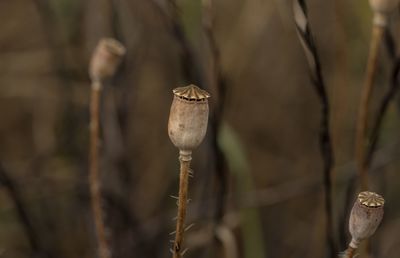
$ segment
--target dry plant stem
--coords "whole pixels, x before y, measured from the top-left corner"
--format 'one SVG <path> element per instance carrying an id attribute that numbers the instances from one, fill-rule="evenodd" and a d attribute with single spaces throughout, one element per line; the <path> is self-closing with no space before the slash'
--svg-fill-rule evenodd
<path id="1" fill-rule="evenodd" d="M 233 230 L 226 225 L 221 225 L 216 228 L 216 237 L 221 243 L 223 247 L 224 251 L 224 257 L 229 258 L 238 258 L 239 256 L 238 247 Z"/>
<path id="2" fill-rule="evenodd" d="M 391 85 L 382 100 L 376 117 L 371 130 L 369 145 L 367 149 L 365 160 L 365 164 L 368 169 L 374 157 L 374 153 L 379 139 L 383 120 L 390 104 L 394 99 L 397 95 L 400 85 L 399 77 L 400 69 L 400 59 L 396 59 L 395 62 L 392 74 Z"/>
<path id="3" fill-rule="evenodd" d="M 188 184 L 190 164 L 191 157 L 189 156 L 180 155 L 180 177 L 179 190 L 178 211 L 176 223 L 176 232 L 174 244 L 173 249 L 173 258 L 178 258 L 182 257 L 183 238 L 185 227 L 185 221 L 187 205 L 188 197 Z"/>
<path id="4" fill-rule="evenodd" d="M 213 0 L 202 0 L 203 10 L 203 29 L 211 51 L 209 79 L 210 89 L 216 91 L 217 100 L 211 119 L 212 146 L 213 150 L 212 155 L 214 155 L 215 161 L 215 169 L 218 186 L 216 209 L 215 220 L 216 218 L 216 226 L 220 223 L 224 215 L 226 203 L 225 197 L 228 190 L 228 182 L 229 172 L 226 160 L 225 154 L 218 143 L 218 138 L 222 119 L 224 112 L 224 107 L 227 95 L 226 78 L 221 70 L 220 54 L 220 50 L 215 39 L 214 26 L 214 18 L 212 10 L 213 6 Z"/>
<path id="5" fill-rule="evenodd" d="M 334 155 L 331 138 L 330 127 L 330 108 L 329 97 L 326 89 L 325 82 L 323 77 L 321 64 L 311 27 L 309 25 L 306 1 L 302 0 L 293 0 L 293 6 L 294 18 L 298 36 L 304 50 L 311 72 L 311 76 L 316 94 L 317 94 L 320 100 L 321 108 L 321 119 L 319 140 L 320 144 L 320 149 L 323 160 L 323 171 L 325 194 L 326 227 L 326 233 L 327 243 L 329 247 L 329 257 L 335 257 L 337 253 L 337 250 L 335 238 L 335 231 L 333 217 L 332 179 L 331 178 L 332 169 L 334 164 Z"/>
<path id="6" fill-rule="evenodd" d="M 92 84 L 90 106 L 90 137 L 89 178 L 89 185 L 90 189 L 92 210 L 95 224 L 95 229 L 97 237 L 97 242 L 99 257 L 102 258 L 110 258 L 111 254 L 109 246 L 107 241 L 102 209 L 102 203 L 100 183 L 99 172 L 99 153 L 98 149 L 99 145 L 99 120 L 100 106 L 101 90 L 102 86 L 100 81 L 94 81 Z"/>
<path id="7" fill-rule="evenodd" d="M 365 147 L 366 135 L 368 120 L 368 112 L 375 76 L 376 72 L 376 68 L 378 56 L 379 47 L 381 43 L 385 27 L 381 26 L 375 25 L 374 24 L 372 32 L 371 44 L 369 52 L 369 56 L 367 65 L 366 76 L 364 86 L 362 90 L 357 123 L 356 136 L 356 147 L 355 154 L 356 158 L 361 190 L 368 188 L 367 168 L 365 160 Z"/>
<path id="8" fill-rule="evenodd" d="M 345 258 L 353 258 L 355 254 L 356 250 L 356 249 L 349 246 L 347 250 L 345 252 Z"/>
<path id="9" fill-rule="evenodd" d="M 31 217 L 24 202 L 18 187 L 14 181 L 9 175 L 9 173 L 2 164 L 0 161 L 0 186 L 4 187 L 7 191 L 9 196 L 13 203 L 15 207 L 18 218 L 25 231 L 26 235 L 28 239 L 33 252 L 33 256 L 39 255 L 43 255 L 47 252 L 42 248 L 40 239 L 39 235 L 31 221 Z"/>

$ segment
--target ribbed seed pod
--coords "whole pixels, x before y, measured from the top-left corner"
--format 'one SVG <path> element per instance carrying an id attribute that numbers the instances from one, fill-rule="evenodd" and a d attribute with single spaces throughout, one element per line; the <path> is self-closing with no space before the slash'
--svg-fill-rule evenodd
<path id="1" fill-rule="evenodd" d="M 95 49 L 90 62 L 89 70 L 90 76 L 93 81 L 100 81 L 113 76 L 117 68 L 126 52 L 125 47 L 118 41 L 114 39 L 110 38 L 101 39 Z"/>
<path id="2" fill-rule="evenodd" d="M 352 209 L 349 221 L 349 230 L 352 236 L 352 240 L 349 246 L 352 248 L 357 249 L 360 242 L 372 236 L 375 232 L 381 221 L 383 217 L 384 211 L 384 198 L 378 194 L 372 192 L 366 191 L 360 193 Z"/>
<path id="3" fill-rule="evenodd" d="M 400 0 L 369 0 L 370 4 L 371 7 L 374 13 L 374 24 L 382 26 L 386 26 L 387 22 L 388 16 L 391 12 L 395 10 L 395 9 L 399 4 Z"/>
<path id="4" fill-rule="evenodd" d="M 190 152 L 197 147 L 201 143 L 205 136 L 207 128 L 209 111 L 208 100 L 206 100 L 210 97 L 209 93 L 194 85 L 190 85 L 185 87 L 180 87 L 173 90 L 174 98 L 171 107 L 168 125 L 168 130 L 169 136 L 174 145 L 182 152 Z"/>

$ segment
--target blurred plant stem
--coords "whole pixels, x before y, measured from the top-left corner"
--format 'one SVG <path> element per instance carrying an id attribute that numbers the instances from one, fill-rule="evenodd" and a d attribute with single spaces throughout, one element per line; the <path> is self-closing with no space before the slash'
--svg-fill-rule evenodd
<path id="1" fill-rule="evenodd" d="M 368 184 L 367 165 L 365 161 L 365 144 L 367 139 L 368 113 L 370 101 L 372 93 L 373 85 L 376 73 L 376 69 L 379 49 L 384 31 L 384 27 L 378 25 L 374 25 L 372 29 L 371 43 L 369 53 L 368 61 L 366 71 L 366 76 L 364 85 L 362 89 L 358 116 L 357 121 L 356 134 L 356 138 L 355 155 L 357 163 L 357 167 L 359 175 L 360 185 L 361 190 L 368 189 Z"/>
<path id="2" fill-rule="evenodd" d="M 89 185 L 90 189 L 92 210 L 93 214 L 97 239 L 99 256 L 101 258 L 110 258 L 111 254 L 109 245 L 107 241 L 102 208 L 101 187 L 99 175 L 99 134 L 100 128 L 99 124 L 100 102 L 102 87 L 100 80 L 92 82 L 90 106 L 90 140 L 89 169 Z"/>
<path id="3" fill-rule="evenodd" d="M 11 200 L 13 201 L 19 220 L 25 231 L 26 235 L 28 239 L 34 256 L 39 255 L 40 258 L 45 253 L 41 246 L 38 232 L 36 230 L 32 224 L 30 217 L 22 199 L 21 195 L 16 185 L 6 171 L 2 163 L 0 163 L 0 184 L 6 188 Z"/>
<path id="4" fill-rule="evenodd" d="M 231 229 L 227 226 L 222 224 L 215 229 L 216 233 L 215 233 L 217 240 L 218 238 L 224 248 L 224 253 L 226 258 L 237 258 L 239 257 L 238 246 L 235 236 Z"/>
<path id="5" fill-rule="evenodd" d="M 225 108 L 227 91 L 226 79 L 222 72 L 220 57 L 220 51 L 215 38 L 214 27 L 215 15 L 214 2 L 211 0 L 202 0 L 202 21 L 203 29 L 210 53 L 208 62 L 207 80 L 210 92 L 211 92 L 214 99 L 214 108 L 211 116 L 210 127 L 212 154 L 214 158 L 216 177 L 218 185 L 215 220 L 216 220 L 216 228 L 221 222 L 225 213 L 226 201 L 226 197 L 228 190 L 229 172 L 226 160 L 225 154 L 222 150 L 218 140 L 219 136 Z"/>
<path id="6" fill-rule="evenodd" d="M 226 156 L 228 165 L 236 181 L 241 183 L 237 184 L 239 195 L 245 195 L 246 193 L 254 191 L 254 185 L 250 171 L 249 165 L 242 146 L 234 130 L 227 124 L 223 123 L 221 127 L 221 131 L 219 139 L 219 143 Z M 262 229 L 261 217 L 257 208 L 241 209 L 241 223 L 243 232 L 244 250 L 244 258 L 267 258 L 264 248 L 264 239 Z"/>
<path id="7" fill-rule="evenodd" d="M 357 250 L 349 246 L 347 250 L 345 252 L 345 258 L 353 258 L 355 255 L 355 251 Z"/>
<path id="8" fill-rule="evenodd" d="M 321 114 L 319 140 L 320 150 L 323 161 L 323 183 L 325 190 L 325 202 L 326 224 L 326 239 L 329 250 L 329 257 L 334 258 L 337 254 L 337 245 L 335 239 L 334 213 L 333 209 L 332 186 L 332 170 L 334 166 L 334 151 L 332 145 L 332 141 L 330 127 L 330 119 L 331 115 L 330 106 L 330 101 L 322 71 L 322 67 L 312 30 L 309 24 L 306 1 L 302 0 L 293 0 L 293 11 L 298 37 L 303 49 L 308 62 L 311 75 L 312 84 L 313 84 L 315 92 L 319 99 L 321 107 Z"/>
<path id="9" fill-rule="evenodd" d="M 331 87 L 332 102 L 332 147 L 338 164 L 348 155 L 343 155 L 345 148 L 343 148 L 348 140 L 343 135 L 343 130 L 347 124 L 343 122 L 349 120 L 349 109 L 351 101 L 351 95 L 349 92 L 349 60 L 350 62 L 349 53 L 346 46 L 348 39 L 346 32 L 346 12 L 345 0 L 339 0 L 334 2 L 335 19 L 334 26 L 336 38 L 335 43 L 335 55 L 334 59 L 335 63 L 333 82 L 334 80 L 334 87 Z M 333 215 L 334 227 L 338 229 L 334 233 L 337 240 L 338 250 L 344 250 L 347 239 L 345 234 L 347 233 L 346 228 L 339 224 L 339 220 L 342 218 L 338 211 L 340 209 L 340 205 L 336 198 L 333 201 L 333 205 L 336 209 L 336 211 Z M 337 183 L 337 165 L 333 166 L 331 174 L 333 182 Z M 340 194 L 340 190 L 333 186 L 332 191 L 332 196 L 336 196 Z"/>
<path id="10" fill-rule="evenodd" d="M 182 51 L 180 56 L 181 60 L 181 67 L 184 78 L 186 82 L 185 84 L 189 84 L 192 83 L 203 87 L 203 82 L 201 73 L 199 65 L 197 61 L 191 44 L 189 41 L 184 29 L 184 27 L 178 6 L 175 0 L 167 0 L 166 5 L 167 6 L 163 6 L 155 0 L 151 0 L 152 5 L 154 6 L 164 20 L 167 27 L 171 35 L 176 41 L 179 45 Z"/>

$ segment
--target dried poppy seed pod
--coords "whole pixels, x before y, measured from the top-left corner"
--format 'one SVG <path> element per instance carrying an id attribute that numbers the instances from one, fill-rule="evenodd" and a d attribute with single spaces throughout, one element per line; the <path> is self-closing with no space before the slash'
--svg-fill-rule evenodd
<path id="1" fill-rule="evenodd" d="M 360 193 L 352 209 L 349 221 L 349 230 L 352 236 L 352 240 L 350 244 L 351 248 L 357 249 L 360 242 L 368 238 L 374 234 L 381 221 L 383 217 L 384 211 L 384 198 L 378 194 L 372 192 L 366 191 Z"/>
<path id="2" fill-rule="evenodd" d="M 89 70 L 90 76 L 93 81 L 100 81 L 112 76 L 113 76 L 117 68 L 126 52 L 125 47 L 118 41 L 114 39 L 110 38 L 101 39 L 95 49 L 90 62 Z"/>
<path id="3" fill-rule="evenodd" d="M 399 0 L 369 0 L 370 4 L 371 7 L 374 13 L 374 24 L 380 26 L 385 26 L 387 25 L 388 15 L 398 6 L 399 2 Z"/>
<path id="4" fill-rule="evenodd" d="M 173 90 L 174 98 L 171 107 L 168 125 L 168 130 L 169 136 L 174 145 L 180 150 L 181 157 L 182 156 L 190 157 L 191 152 L 201 143 L 205 136 L 207 128 L 209 110 L 208 103 L 209 93 L 194 85 L 190 85 L 185 87 L 180 87 Z"/>

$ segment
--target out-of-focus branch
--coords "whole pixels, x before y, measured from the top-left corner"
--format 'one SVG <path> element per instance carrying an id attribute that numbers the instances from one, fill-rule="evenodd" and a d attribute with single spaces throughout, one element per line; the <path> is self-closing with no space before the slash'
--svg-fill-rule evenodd
<path id="1" fill-rule="evenodd" d="M 35 229 L 31 221 L 30 216 L 23 202 L 22 197 L 16 185 L 6 171 L 3 165 L 0 162 L 0 184 L 5 187 L 7 191 L 10 198 L 14 204 L 19 220 L 24 229 L 25 232 L 28 239 L 34 255 L 38 255 L 38 257 L 49 257 L 45 256 L 45 252 L 41 247 L 39 235 Z"/>
<path id="2" fill-rule="evenodd" d="M 176 3 L 174 0 L 167 0 L 166 6 L 162 6 L 162 5 L 156 2 L 156 0 L 151 0 L 151 2 L 154 7 L 165 21 L 166 24 L 171 34 L 180 46 L 182 51 L 181 56 L 181 66 L 186 84 L 195 84 L 203 87 L 203 81 L 199 63 L 197 61 L 192 47 L 184 31 L 184 27 L 180 16 L 180 12 Z"/>
<path id="3" fill-rule="evenodd" d="M 393 35 L 388 28 L 385 29 L 384 38 L 384 42 L 388 56 L 392 62 L 396 60 L 396 44 Z"/>
<path id="4" fill-rule="evenodd" d="M 237 258 L 239 257 L 238 250 L 238 245 L 236 242 L 236 240 L 232 230 L 225 225 L 221 225 L 217 227 L 216 231 L 216 235 L 219 240 L 222 244 L 224 248 L 224 253 L 226 258 Z"/>
<path id="5" fill-rule="evenodd" d="M 321 116 L 319 142 L 323 161 L 323 173 L 325 193 L 326 228 L 326 235 L 330 256 L 331 258 L 335 257 L 337 253 L 337 249 L 334 237 L 333 206 L 332 195 L 332 185 L 331 174 L 334 161 L 330 129 L 330 112 L 329 101 L 325 84 L 322 73 L 320 60 L 308 20 L 307 12 L 307 8 L 305 0 L 294 0 L 293 3 L 294 18 L 298 36 L 308 61 L 311 73 L 311 77 L 314 87 L 316 93 L 319 98 L 321 106 Z"/>
<path id="6" fill-rule="evenodd" d="M 374 122 L 370 138 L 370 142 L 367 149 L 366 158 L 365 162 L 366 162 L 365 166 L 368 168 L 372 161 L 374 152 L 376 148 L 378 142 L 383 120 L 387 111 L 389 105 L 396 95 L 399 89 L 400 85 L 400 58 L 398 58 L 394 65 L 392 75 L 390 86 L 388 90 L 383 98 L 381 103 L 379 107 L 378 113 Z"/>
<path id="7" fill-rule="evenodd" d="M 355 156 L 357 161 L 360 186 L 361 190 L 365 190 L 368 189 L 368 177 L 366 163 L 366 151 L 365 147 L 369 116 L 369 111 L 370 101 L 372 93 L 376 72 L 377 63 L 378 59 L 378 53 L 381 43 L 384 31 L 384 27 L 376 25 L 373 26 L 370 48 L 365 80 L 364 85 L 362 89 L 357 121 L 356 128 Z"/>
<path id="8" fill-rule="evenodd" d="M 213 159 L 215 160 L 215 166 L 218 183 L 218 189 L 216 207 L 216 222 L 219 223 L 224 216 L 225 204 L 226 202 L 225 197 L 228 191 L 228 187 L 229 173 L 226 158 L 218 142 L 218 138 L 221 126 L 226 99 L 226 80 L 221 70 L 220 55 L 220 51 L 216 42 L 214 32 L 214 21 L 215 19 L 213 11 L 213 4 L 212 0 L 202 0 L 203 10 L 203 28 L 209 48 L 211 53 L 210 57 L 209 76 L 208 84 L 211 92 L 217 93 L 212 95 L 218 99 L 214 102 L 213 111 L 210 120 L 211 143 Z"/>

